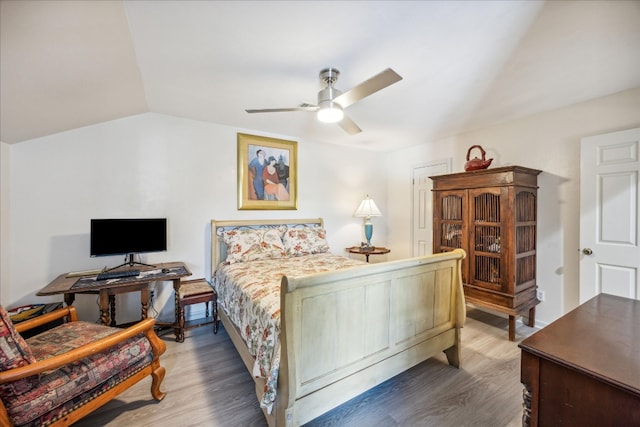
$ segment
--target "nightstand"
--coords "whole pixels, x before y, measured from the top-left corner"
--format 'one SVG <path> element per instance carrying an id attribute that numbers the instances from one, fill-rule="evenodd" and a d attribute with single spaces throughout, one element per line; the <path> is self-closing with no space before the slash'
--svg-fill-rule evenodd
<path id="1" fill-rule="evenodd" d="M 378 247 L 372 246 L 374 247 L 365 248 L 358 246 L 353 246 L 345 249 L 350 253 L 364 255 L 366 258 L 366 262 L 369 262 L 369 255 L 380 255 L 389 253 L 390 249 L 383 247 Z"/>

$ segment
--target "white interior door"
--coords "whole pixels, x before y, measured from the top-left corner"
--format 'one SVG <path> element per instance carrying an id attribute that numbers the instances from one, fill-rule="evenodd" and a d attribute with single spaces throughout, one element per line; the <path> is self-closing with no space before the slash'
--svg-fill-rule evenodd
<path id="1" fill-rule="evenodd" d="M 432 181 L 428 178 L 431 176 L 447 174 L 451 172 L 451 159 L 424 164 L 426 165 L 413 168 L 413 211 L 412 216 L 413 220 L 412 237 L 413 256 L 420 256 L 432 253 L 432 236 L 433 212 Z"/>
<path id="2" fill-rule="evenodd" d="M 638 269 L 640 262 L 639 236 L 638 226 L 639 214 L 640 128 L 584 138 L 581 142 L 581 155 L 580 258 L 580 304 L 600 293 L 606 293 L 640 300 L 640 286 L 638 280 Z"/>

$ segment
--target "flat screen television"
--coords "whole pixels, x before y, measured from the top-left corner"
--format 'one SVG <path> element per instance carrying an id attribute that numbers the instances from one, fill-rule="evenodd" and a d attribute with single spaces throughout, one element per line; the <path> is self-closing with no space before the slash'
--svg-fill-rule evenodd
<path id="1" fill-rule="evenodd" d="M 129 264 L 133 265 L 133 255 L 143 253 L 167 251 L 167 227 L 166 218 L 134 218 L 132 219 L 91 219 L 90 230 L 90 255 L 94 257 L 126 254 L 129 258 Z"/>

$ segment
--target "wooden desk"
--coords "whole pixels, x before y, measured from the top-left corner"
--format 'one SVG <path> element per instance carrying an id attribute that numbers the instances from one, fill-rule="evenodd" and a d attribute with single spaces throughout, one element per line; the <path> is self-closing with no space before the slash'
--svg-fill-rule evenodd
<path id="1" fill-rule="evenodd" d="M 376 247 L 374 246 L 368 249 L 364 249 L 358 246 L 354 246 L 345 249 L 350 253 L 355 254 L 365 255 L 366 259 L 366 262 L 369 262 L 369 255 L 378 255 L 390 253 L 390 249 L 382 247 Z"/>
<path id="2" fill-rule="evenodd" d="M 521 380 L 525 388 L 523 395 L 524 401 L 523 426 L 640 426 L 640 301 L 604 294 L 600 294 L 521 342 Z"/>
<path id="3" fill-rule="evenodd" d="M 136 277 L 129 277 L 112 280 L 95 281 L 95 276 L 73 277 L 68 277 L 67 273 L 63 273 L 36 294 L 42 296 L 64 294 L 64 299 L 67 305 L 72 305 L 75 299 L 75 294 L 98 294 L 101 324 L 115 326 L 115 294 L 139 291 L 141 295 L 141 319 L 146 318 L 149 301 L 149 283 L 155 281 L 172 281 L 176 300 L 176 320 L 175 325 L 176 334 L 179 317 L 178 300 L 179 289 L 182 277 L 190 276 L 192 272 L 181 262 L 172 262 L 170 263 L 160 263 L 153 266 L 136 265 L 133 269 L 139 270 L 141 274 Z M 161 269 L 169 269 L 168 273 L 163 273 Z M 77 284 L 83 284 L 79 287 L 73 287 Z"/>

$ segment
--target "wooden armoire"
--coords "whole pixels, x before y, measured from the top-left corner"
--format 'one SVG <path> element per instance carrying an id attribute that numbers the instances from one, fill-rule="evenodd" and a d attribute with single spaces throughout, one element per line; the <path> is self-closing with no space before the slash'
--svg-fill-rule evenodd
<path id="1" fill-rule="evenodd" d="M 528 325 L 533 327 L 535 320 L 535 306 L 540 302 L 537 298 L 536 265 L 537 175 L 542 171 L 518 166 L 510 166 L 429 177 L 433 180 L 433 253 L 462 248 L 468 253 L 461 268 L 466 302 L 509 315 L 509 339 L 515 341 L 515 321 L 517 316 L 528 313 Z"/>

